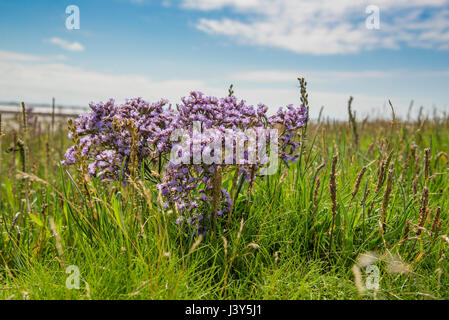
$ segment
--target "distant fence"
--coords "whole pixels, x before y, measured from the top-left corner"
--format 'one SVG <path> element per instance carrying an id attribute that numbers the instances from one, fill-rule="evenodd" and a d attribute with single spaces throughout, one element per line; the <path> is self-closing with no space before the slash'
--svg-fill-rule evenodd
<path id="1" fill-rule="evenodd" d="M 84 113 L 90 109 L 85 108 L 67 107 L 58 106 L 54 108 L 54 113 L 55 117 L 77 117 L 79 114 Z M 52 116 L 53 112 L 53 108 L 50 106 L 40 106 L 26 105 L 26 108 L 32 108 L 32 115 L 37 116 L 41 116 L 45 117 Z M 0 104 L 0 113 L 3 115 L 9 115 L 13 116 L 22 112 L 20 105 L 7 104 Z"/>

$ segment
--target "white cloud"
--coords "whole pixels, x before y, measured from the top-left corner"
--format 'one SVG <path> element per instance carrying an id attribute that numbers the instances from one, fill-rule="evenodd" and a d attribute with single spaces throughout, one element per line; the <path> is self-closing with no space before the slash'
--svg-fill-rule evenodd
<path id="1" fill-rule="evenodd" d="M 227 6 L 231 7 L 235 7 L 239 9 L 247 9 L 245 8 L 252 9 L 257 8 L 258 0 L 200 0 L 184 0 L 182 5 L 186 8 L 197 9 L 206 11 L 209 10 L 213 10 L 220 9 Z"/>
<path id="2" fill-rule="evenodd" d="M 241 43 L 274 47 L 285 49 L 298 53 L 329 54 L 351 53 L 379 48 L 398 49 L 404 44 L 415 47 L 446 49 L 449 43 L 449 0 L 338 0 L 324 0 L 320 1 L 308 0 L 183 0 L 181 7 L 204 11 L 219 10 L 227 7 L 239 13 L 239 18 L 227 16 L 218 19 L 200 18 L 195 27 L 204 32 L 228 36 Z M 380 7 L 381 30 L 368 30 L 365 25 L 366 14 L 364 9 L 369 5 L 376 5 Z"/>
<path id="3" fill-rule="evenodd" d="M 161 6 L 167 7 L 171 7 L 172 4 L 170 0 L 162 0 L 161 4 L 163 5 Z"/>
<path id="4" fill-rule="evenodd" d="M 0 60 L 7 61 L 12 61 L 33 62 L 42 60 L 42 58 L 38 56 L 31 55 L 19 53 L 3 51 L 0 50 Z"/>
<path id="5" fill-rule="evenodd" d="M 430 77 L 430 78 L 441 77 L 449 77 L 449 70 L 431 71 L 418 71 L 396 70 L 383 71 L 377 70 L 347 71 L 325 71 L 303 70 L 294 71 L 276 70 L 258 70 L 256 71 L 252 71 L 240 72 L 232 74 L 231 79 L 242 81 L 246 81 L 258 83 L 274 83 L 278 82 L 287 83 L 291 83 L 296 80 L 299 76 L 304 77 L 307 81 L 316 83 L 352 80 L 381 79 L 406 79 Z"/>
<path id="6" fill-rule="evenodd" d="M 181 96 L 186 95 L 192 90 L 198 89 L 212 91 L 207 89 L 203 81 L 188 79 L 179 79 L 156 81 L 147 76 L 130 74 L 107 74 L 91 71 L 61 63 L 50 63 L 44 59 L 37 56 L 33 63 L 27 61 L 14 61 L 2 59 L 3 55 L 7 57 L 16 55 L 20 58 L 20 54 L 0 52 L 0 101 L 27 101 L 37 103 L 45 103 L 55 96 L 61 104 L 85 106 L 91 101 L 104 101 L 110 98 L 116 98 L 119 102 L 127 98 L 140 96 L 153 101 L 162 98 L 167 98 L 174 102 L 179 102 Z"/>
<path id="7" fill-rule="evenodd" d="M 78 42 L 70 42 L 60 38 L 54 37 L 52 38 L 47 40 L 47 42 L 54 44 L 65 50 L 70 51 L 84 51 L 85 49 L 83 45 Z"/>
<path id="8" fill-rule="evenodd" d="M 191 90 L 199 90 L 209 95 L 222 96 L 227 90 L 226 86 L 229 82 L 236 84 L 235 91 L 238 97 L 243 98 L 251 104 L 263 103 L 269 106 L 272 113 L 280 106 L 299 103 L 299 90 L 295 84 L 298 73 L 282 70 L 262 70 L 236 73 L 214 80 L 217 85 L 212 86 L 200 79 L 177 79 L 156 80 L 146 75 L 132 74 L 108 74 L 90 71 L 63 63 L 49 62 L 48 58 L 11 52 L 0 51 L 0 101 L 24 101 L 30 103 L 47 103 L 55 96 L 59 104 L 70 105 L 87 106 L 90 101 L 105 101 L 112 97 L 122 103 L 126 98 L 141 97 L 152 102 L 166 97 L 173 104 L 180 103 L 180 97 L 188 95 Z M 317 71 L 309 70 L 302 73 L 314 89 L 309 94 L 309 100 L 312 107 L 311 114 L 316 117 L 321 106 L 325 106 L 325 117 L 346 119 L 346 107 L 351 88 L 348 89 L 348 93 L 327 91 L 317 87 L 317 83 L 328 80 L 343 82 L 348 80 L 369 77 L 377 79 L 396 77 L 398 73 L 391 71 L 378 71 L 374 70 L 349 72 L 331 71 Z M 382 107 L 388 99 L 392 99 L 398 114 L 405 114 L 411 97 L 401 97 L 371 94 L 367 90 L 354 94 L 354 108 L 360 116 L 376 110 L 375 115 L 389 115 L 388 110 Z M 449 70 L 438 71 L 411 73 L 403 76 L 407 78 L 415 78 L 420 75 L 449 77 Z M 446 106 L 434 100 L 416 97 L 416 105 L 430 106 L 435 102 L 440 106 Z M 282 86 L 272 85 L 280 82 Z"/>
<path id="9" fill-rule="evenodd" d="M 129 74 L 123 75 L 98 73 L 59 63 L 40 63 L 34 64 L 5 61 L 0 61 L 0 101 L 25 101 L 31 103 L 48 103 L 54 96 L 62 105 L 71 105 L 86 106 L 91 101 L 106 101 L 111 97 L 122 103 L 126 98 L 137 97 L 142 97 L 150 101 L 155 101 L 165 97 L 173 104 L 180 103 L 180 97 L 188 95 L 191 90 L 199 90 L 209 95 L 222 96 L 227 89 L 211 87 L 202 81 L 195 79 L 172 79 L 161 81 L 157 81 L 146 76 Z M 296 78 L 292 78 L 289 85 L 284 88 L 251 88 L 242 84 L 235 88 L 238 97 L 243 98 L 251 104 L 264 103 L 270 107 L 270 112 L 274 112 L 279 107 L 298 103 L 298 89 L 294 85 Z M 326 104 L 326 116 L 339 118 L 343 115 L 337 110 L 346 104 L 349 95 L 339 93 L 315 91 L 309 95 L 311 104 L 316 107 L 312 113 L 315 118 L 320 106 Z M 373 97 L 361 95 L 357 95 L 357 102 L 363 106 L 370 107 L 381 106 L 384 101 L 383 97 Z M 235 75 L 230 75 L 230 79 L 239 80 Z M 255 80 L 250 77 L 248 80 Z"/>
<path id="10" fill-rule="evenodd" d="M 305 70 L 296 72 L 294 71 L 272 70 L 261 70 L 257 71 L 241 72 L 233 74 L 233 78 L 245 81 L 258 82 L 293 82 L 300 76 L 305 78 L 309 81 L 321 82 L 324 81 L 333 81 L 353 79 L 369 79 L 367 78 L 376 79 L 387 78 L 393 76 L 393 72 L 378 71 L 374 70 L 360 71 L 314 71 L 310 70 L 306 71 Z"/>
<path id="11" fill-rule="evenodd" d="M 66 60 L 66 56 L 62 55 L 48 56 L 39 56 L 13 52 L 5 51 L 0 50 L 0 61 L 6 61 L 27 62 L 32 62 L 55 61 L 53 60 L 59 61 Z"/>

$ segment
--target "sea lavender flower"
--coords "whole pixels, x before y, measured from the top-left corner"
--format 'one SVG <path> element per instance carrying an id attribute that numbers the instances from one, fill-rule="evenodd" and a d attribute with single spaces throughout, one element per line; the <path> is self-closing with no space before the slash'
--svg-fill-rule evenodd
<path id="1" fill-rule="evenodd" d="M 74 164 L 78 156 L 84 156 L 89 163 L 89 175 L 94 176 L 98 174 L 103 178 L 118 178 L 121 174 L 120 169 L 124 163 L 124 172 L 128 174 L 132 143 L 131 131 L 126 128 L 125 123 L 131 120 L 137 130 L 138 141 L 135 147 L 139 163 L 145 160 L 151 161 L 170 150 L 171 144 L 168 138 L 175 127 L 173 122 L 174 114 L 170 108 L 163 108 L 167 103 L 167 99 L 151 104 L 140 98 L 127 100 L 123 105 L 117 105 L 113 99 L 105 103 L 101 102 L 97 104 L 93 103 L 89 104 L 91 111 L 78 117 L 74 122 L 75 128 L 74 132 L 70 132 L 69 137 L 73 139 L 73 135 L 80 137 L 78 150 L 81 150 L 79 155 L 74 147 L 69 148 L 65 155 L 65 159 L 62 163 L 67 165 Z"/>
<path id="2" fill-rule="evenodd" d="M 243 159 L 236 159 L 236 146 L 237 140 L 242 141 L 238 136 L 243 130 L 251 128 L 269 128 L 278 125 L 283 129 L 279 138 L 281 158 L 286 162 L 296 161 L 298 157 L 297 152 L 299 145 L 295 140 L 299 128 L 303 126 L 307 117 L 305 107 L 295 108 L 290 104 L 285 111 L 281 109 L 274 117 L 267 117 L 268 106 L 261 104 L 256 108 L 233 96 L 219 99 L 215 97 L 206 96 L 200 92 L 191 92 L 190 96 L 182 98 L 182 104 L 177 106 L 178 113 L 175 120 L 178 127 L 187 130 L 192 136 L 190 154 L 209 154 L 212 142 L 216 141 L 216 136 L 207 130 L 214 129 L 220 133 L 234 132 L 234 139 L 227 141 L 218 141 L 225 147 L 231 147 L 234 152 L 230 165 L 239 165 L 240 174 L 248 181 L 257 177 L 257 172 L 267 164 L 260 159 L 258 163 L 250 164 L 249 155 L 257 152 L 248 146 L 243 152 Z M 203 161 L 195 166 L 189 163 L 174 164 L 170 162 L 167 166 L 163 182 L 158 185 L 169 205 L 175 205 L 181 215 L 192 216 L 191 220 L 185 219 L 179 223 L 192 227 L 194 221 L 198 232 L 207 231 L 211 219 L 210 215 L 198 221 L 194 218 L 199 210 L 210 212 L 213 208 L 214 176 L 218 167 L 216 163 L 208 164 Z M 230 212 L 232 205 L 231 197 L 226 189 L 222 189 L 216 214 L 219 218 Z M 195 122 L 200 122 L 202 126 L 202 132 L 195 132 Z M 201 203 L 201 206 L 187 206 L 178 204 L 185 203 Z M 265 133 L 263 130 L 258 133 Z"/>
<path id="3" fill-rule="evenodd" d="M 75 121 L 74 130 L 68 135 L 72 138 L 77 138 L 78 146 L 67 149 L 63 164 L 68 165 L 75 164 L 81 158 L 88 160 L 88 174 L 104 179 L 109 178 L 117 179 L 129 174 L 130 159 L 132 154 L 136 154 L 139 166 L 142 162 L 151 163 L 169 156 L 174 144 L 170 139 L 173 132 L 180 128 L 186 130 L 191 138 L 187 145 L 189 150 L 179 150 L 178 154 L 184 161 L 176 164 L 171 160 L 166 163 L 161 182 L 157 186 L 165 201 L 164 208 L 172 207 L 179 213 L 177 224 L 190 226 L 198 233 L 207 232 L 210 228 L 212 217 L 211 213 L 215 206 L 217 218 L 222 217 L 231 211 L 232 203 L 228 190 L 218 186 L 221 194 L 216 193 L 217 188 L 216 173 L 220 165 L 220 170 L 238 165 L 240 177 L 250 181 L 259 177 L 258 171 L 267 166 L 267 155 L 257 155 L 255 164 L 250 161 L 250 156 L 258 152 L 254 144 L 249 144 L 242 132 L 247 129 L 256 129 L 254 139 L 258 141 L 271 128 L 279 128 L 278 148 L 281 158 L 286 162 L 296 161 L 298 157 L 298 141 L 299 129 L 304 126 L 307 118 L 307 110 L 303 106 L 296 108 L 290 104 L 285 110 L 281 108 L 274 116 L 267 116 L 268 107 L 260 103 L 256 108 L 233 96 L 221 98 L 206 96 L 200 92 L 191 92 L 188 97 L 184 97 L 175 110 L 166 107 L 168 101 L 164 100 L 151 104 L 140 98 L 130 99 L 120 106 L 112 99 L 105 103 L 90 103 L 91 111 L 78 117 Z M 212 157 L 222 158 L 210 144 L 214 143 L 225 149 L 233 150 L 230 160 L 225 163 L 189 162 L 199 155 L 208 154 Z M 238 160 L 236 151 L 239 143 L 245 144 L 246 140 L 247 144 Z M 231 139 L 223 140 L 222 135 L 230 135 Z M 129 129 L 130 120 L 135 131 Z M 196 126 L 197 122 L 201 124 L 200 131 Z"/>

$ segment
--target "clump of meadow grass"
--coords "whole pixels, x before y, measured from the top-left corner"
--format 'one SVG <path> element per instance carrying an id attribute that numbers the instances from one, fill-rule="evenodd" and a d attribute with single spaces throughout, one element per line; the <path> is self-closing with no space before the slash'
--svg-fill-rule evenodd
<path id="1" fill-rule="evenodd" d="M 139 125 L 110 119 L 110 124 L 121 128 L 129 153 L 129 160 L 98 150 L 99 159 L 89 159 L 91 153 L 82 151 L 87 145 L 72 119 L 68 129 L 65 120 L 56 116 L 47 124 L 43 118 L 27 122 L 27 112 L 0 122 L 0 297 L 6 299 L 279 299 L 449 299 L 449 237 L 449 178 L 449 119 L 448 114 L 432 118 L 421 109 L 417 120 L 403 121 L 395 116 L 394 121 L 364 118 L 360 123 L 353 114 L 349 124 L 330 120 L 308 121 L 306 126 L 296 128 L 300 134 L 291 138 L 292 146 L 297 146 L 298 161 L 282 162 L 274 174 L 258 180 L 244 165 L 215 171 L 209 192 L 209 206 L 196 209 L 217 218 L 221 203 L 219 185 L 228 190 L 233 206 L 212 227 L 216 236 L 193 236 L 175 221 L 179 218 L 176 206 L 166 206 L 163 191 L 156 188 L 163 178 L 166 159 L 153 152 L 154 143 L 144 150 L 136 135 Z M 77 265 L 81 275 L 80 290 L 69 290 L 66 286 L 66 266 Z M 379 289 L 373 290 L 366 287 L 369 266 L 375 266 L 380 270 Z M 76 165 L 68 167 L 58 165 L 68 146 L 76 145 L 72 151 Z M 159 107 L 133 100 L 128 103 L 157 113 Z M 306 82 L 302 78 L 300 101 L 308 108 Z M 105 118 L 113 104 L 107 103 L 93 108 Z M 148 152 L 151 161 L 142 161 L 141 153 Z M 109 145 L 119 146 L 120 140 L 108 141 Z M 358 143 L 355 143 L 354 125 L 357 127 Z M 246 169 L 248 181 L 241 178 Z M 90 171 L 91 160 L 97 162 Z M 109 159 L 114 163 L 99 163 Z M 151 142 L 159 143 L 162 136 Z M 72 141 L 66 138 L 70 132 Z"/>

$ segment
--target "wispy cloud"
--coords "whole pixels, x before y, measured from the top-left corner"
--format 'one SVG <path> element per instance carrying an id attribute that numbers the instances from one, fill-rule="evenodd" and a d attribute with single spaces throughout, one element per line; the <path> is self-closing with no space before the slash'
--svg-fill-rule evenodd
<path id="1" fill-rule="evenodd" d="M 42 58 L 38 56 L 13 52 L 5 51 L 0 51 L 0 61 L 12 61 L 33 62 L 42 60 Z"/>
<path id="2" fill-rule="evenodd" d="M 45 41 L 56 45 L 65 50 L 70 51 L 75 51 L 73 52 L 79 51 L 77 52 L 83 51 L 85 50 L 84 46 L 78 42 L 70 42 L 66 40 L 56 37 L 54 37 Z"/>
<path id="3" fill-rule="evenodd" d="M 231 79 L 260 83 L 274 83 L 278 82 L 287 83 L 291 83 L 296 80 L 298 76 L 305 77 L 308 81 L 312 81 L 315 83 L 340 81 L 349 80 L 386 79 L 402 79 L 406 78 L 410 79 L 415 78 L 434 78 L 449 77 L 449 70 L 431 71 L 388 70 L 390 71 L 378 70 L 344 71 L 327 71 L 305 70 L 292 71 L 280 70 L 259 70 L 253 71 L 239 72 L 232 74 Z"/>
<path id="4" fill-rule="evenodd" d="M 126 98 L 137 97 L 142 97 L 151 101 L 167 98 L 173 104 L 180 103 L 180 97 L 188 95 L 191 90 L 198 90 L 210 95 L 221 96 L 226 89 L 222 87 L 212 87 L 200 79 L 180 79 L 154 80 L 147 76 L 136 74 L 109 74 L 91 71 L 61 63 L 27 63 L 0 61 L 0 86 L 1 90 L 0 101 L 23 101 L 41 103 L 49 102 L 52 97 L 56 97 L 60 104 L 86 106 L 91 101 L 105 101 L 112 97 L 122 103 Z M 270 107 L 270 112 L 274 112 L 279 107 L 298 102 L 298 89 L 293 85 L 282 88 L 253 88 L 242 85 L 237 88 L 237 95 L 252 104 L 264 103 Z M 332 109 L 336 106 L 345 106 L 348 97 L 346 94 L 330 92 L 314 91 L 310 98 L 310 102 L 315 106 L 325 105 L 330 107 L 326 114 L 330 117 L 342 117 L 341 113 Z M 380 107 L 384 101 L 383 97 L 356 95 L 355 107 L 362 106 L 367 108 Z M 319 109 L 313 109 L 313 116 L 315 116 Z"/>
<path id="5" fill-rule="evenodd" d="M 195 26 L 203 32 L 228 36 L 241 43 L 282 48 L 299 53 L 322 54 L 334 54 L 351 53 L 382 48 L 398 49 L 405 44 L 409 46 L 447 50 L 449 46 L 449 0 L 324 0 L 320 1 L 300 0 L 296 1 L 286 0 L 183 0 L 181 6 L 188 9 L 207 11 L 229 8 L 239 14 L 238 18 L 233 15 L 226 15 L 219 19 L 200 18 Z M 368 5 L 376 5 L 380 7 L 381 25 L 380 30 L 368 30 L 365 26 L 366 15 L 365 10 Z"/>
<path id="6" fill-rule="evenodd" d="M 26 101 L 39 103 L 48 101 L 54 95 L 61 103 L 71 105 L 86 105 L 91 101 L 97 101 L 115 98 L 122 101 L 126 98 L 142 96 L 147 99 L 156 100 L 164 97 L 174 102 L 179 102 L 182 95 L 187 95 L 192 90 L 198 89 L 213 92 L 201 80 L 187 79 L 154 80 L 148 76 L 136 74 L 112 74 L 91 71 L 64 63 L 49 62 L 38 56 L 34 56 L 35 59 L 21 60 L 1 59 L 3 57 L 21 57 L 21 54 L 0 51 L 0 101 Z"/>
<path id="7" fill-rule="evenodd" d="M 167 7 L 171 7 L 172 4 L 170 0 L 162 0 L 161 4 L 163 5 L 161 6 Z"/>
<path id="8" fill-rule="evenodd" d="M 59 61 L 66 60 L 66 56 L 62 55 L 48 56 L 42 56 L 26 54 L 0 50 L 0 61 L 6 61 L 27 62 L 34 62 L 55 61 Z"/>
<path id="9" fill-rule="evenodd" d="M 188 95 L 191 90 L 199 90 L 209 95 L 222 96 L 229 82 L 236 84 L 235 90 L 238 97 L 243 98 L 251 104 L 265 103 L 273 113 L 278 107 L 298 103 L 298 90 L 295 79 L 300 75 L 306 76 L 311 86 L 316 88 L 310 92 L 309 102 L 313 107 L 312 116 L 316 117 L 321 106 L 325 105 L 327 117 L 345 119 L 347 114 L 340 111 L 345 109 L 349 94 L 332 87 L 316 86 L 321 82 L 331 82 L 348 83 L 353 80 L 369 78 L 380 79 L 402 76 L 408 79 L 426 75 L 431 76 L 449 77 L 449 70 L 415 72 L 411 71 L 405 75 L 401 72 L 377 70 L 357 71 L 317 71 L 311 70 L 294 72 L 286 70 L 256 70 L 245 72 L 232 72 L 217 79 L 210 79 L 215 85 L 198 78 L 175 78 L 156 80 L 147 75 L 137 74 L 124 74 L 96 72 L 73 66 L 67 63 L 51 61 L 46 57 L 4 51 L 0 51 L 0 101 L 25 101 L 39 103 L 48 102 L 54 95 L 61 104 L 86 106 L 90 101 L 103 101 L 112 98 L 122 101 L 127 98 L 140 96 L 151 101 L 166 97 L 173 104 L 180 103 L 180 97 Z M 359 92 L 351 91 L 355 98 L 354 107 L 360 115 L 369 113 L 377 115 L 389 115 L 388 108 L 382 109 L 385 102 L 392 98 L 397 114 L 406 113 L 411 97 L 391 96 L 381 92 L 376 94 L 366 90 Z M 434 102 L 444 102 L 415 96 L 417 104 L 430 106 Z"/>

